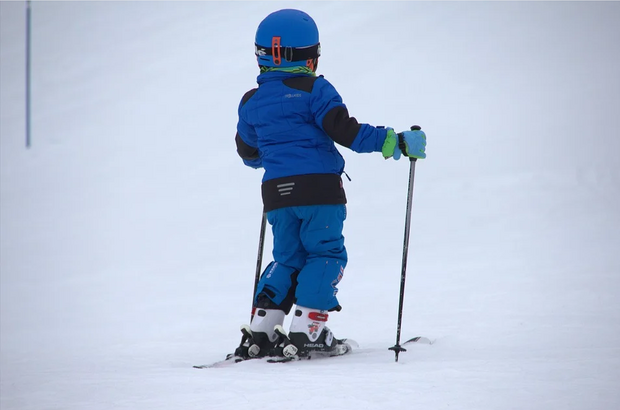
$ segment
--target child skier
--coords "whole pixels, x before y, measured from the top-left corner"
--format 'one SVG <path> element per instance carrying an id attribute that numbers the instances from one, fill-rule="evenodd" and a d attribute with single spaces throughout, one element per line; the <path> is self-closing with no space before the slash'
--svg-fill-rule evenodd
<path id="1" fill-rule="evenodd" d="M 244 95 L 239 106 L 236 140 L 237 151 L 246 166 L 265 169 L 262 184 L 262 198 L 267 219 L 273 230 L 273 261 L 265 269 L 260 279 L 254 301 L 255 312 L 247 337 L 234 354 L 245 358 L 283 355 L 281 336 L 273 328 L 281 325 L 295 303 L 296 307 L 289 331 L 285 356 L 309 357 L 315 350 L 329 354 L 338 342 L 326 326 L 329 312 L 341 310 L 335 294 L 348 260 L 342 232 L 346 213 L 346 199 L 341 177 L 344 170 L 344 160 L 336 148 L 335 143 L 359 153 L 382 152 L 384 158 L 400 159 L 399 136 L 404 144 L 404 155 L 415 158 L 425 158 L 426 137 L 423 131 L 407 131 L 397 134 L 393 129 L 361 124 L 349 113 L 338 92 L 323 76 L 316 76 L 320 48 L 318 27 L 310 16 L 300 10 L 285 9 L 269 14 L 258 26 L 255 39 L 255 52 L 260 70 L 257 82 L 259 86 Z"/>

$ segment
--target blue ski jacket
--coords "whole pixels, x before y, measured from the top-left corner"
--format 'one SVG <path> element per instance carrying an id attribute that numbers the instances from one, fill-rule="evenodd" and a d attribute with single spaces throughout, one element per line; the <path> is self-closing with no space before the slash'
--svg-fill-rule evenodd
<path id="1" fill-rule="evenodd" d="M 264 167 L 263 186 L 263 200 L 269 187 L 305 180 L 308 188 L 322 181 L 340 177 L 344 170 L 345 161 L 336 148 L 335 143 L 359 153 L 380 152 L 387 134 L 387 129 L 359 123 L 354 117 L 350 117 L 347 108 L 338 92 L 324 77 L 275 71 L 259 74 L 257 81 L 259 86 L 246 93 L 239 104 L 236 140 L 237 151 L 246 165 L 255 168 Z M 311 205 L 310 192 L 300 198 L 284 201 L 276 206 Z M 335 203 L 327 199 L 316 199 L 321 203 Z"/>

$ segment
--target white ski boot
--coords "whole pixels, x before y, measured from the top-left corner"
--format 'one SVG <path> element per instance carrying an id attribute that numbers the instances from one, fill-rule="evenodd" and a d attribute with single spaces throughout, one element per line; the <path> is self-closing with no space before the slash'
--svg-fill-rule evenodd
<path id="1" fill-rule="evenodd" d="M 263 357 L 269 354 L 271 349 L 275 347 L 275 343 L 278 337 L 274 330 L 277 325 L 282 325 L 286 316 L 283 310 L 257 308 L 250 326 L 252 337 L 251 343 L 248 350 L 249 357 Z"/>
<path id="2" fill-rule="evenodd" d="M 296 306 L 295 314 L 290 327 L 288 337 L 291 343 L 285 346 L 282 352 L 284 356 L 289 357 L 309 358 L 315 354 L 323 356 L 338 355 L 338 347 L 339 341 L 334 337 L 332 331 L 325 325 L 328 319 L 328 315 L 327 311 L 308 308 L 301 306 Z"/>

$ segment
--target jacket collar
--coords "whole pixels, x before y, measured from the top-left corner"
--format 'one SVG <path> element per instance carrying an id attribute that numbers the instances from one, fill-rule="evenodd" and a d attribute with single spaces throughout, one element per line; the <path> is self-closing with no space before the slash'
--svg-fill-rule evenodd
<path id="1" fill-rule="evenodd" d="M 278 71 L 268 71 L 270 72 L 261 73 L 257 78 L 257 82 L 259 85 L 269 81 L 283 80 L 288 78 L 299 77 L 311 77 L 311 75 L 300 73 L 293 73 Z"/>

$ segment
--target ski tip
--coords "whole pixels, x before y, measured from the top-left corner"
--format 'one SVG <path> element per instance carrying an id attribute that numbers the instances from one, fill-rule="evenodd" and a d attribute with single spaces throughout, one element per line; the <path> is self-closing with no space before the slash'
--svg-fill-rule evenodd
<path id="1" fill-rule="evenodd" d="M 207 364 L 197 365 L 191 366 L 196 369 L 202 369 L 222 367 L 238 363 L 247 359 L 245 359 L 239 356 L 235 356 L 234 354 L 227 354 L 226 359 Z"/>
<path id="2" fill-rule="evenodd" d="M 435 342 L 434 341 L 428 338 L 422 336 L 418 336 L 413 338 L 412 338 L 403 343 L 404 344 L 412 343 L 427 344 L 431 345 Z"/>

